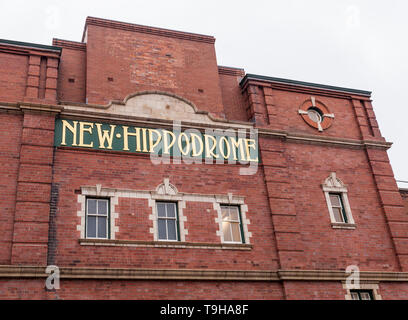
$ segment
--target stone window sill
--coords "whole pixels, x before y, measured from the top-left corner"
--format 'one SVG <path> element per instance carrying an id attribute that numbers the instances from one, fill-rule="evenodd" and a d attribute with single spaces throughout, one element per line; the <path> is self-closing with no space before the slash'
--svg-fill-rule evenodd
<path id="1" fill-rule="evenodd" d="M 233 250 L 251 250 L 253 245 L 249 244 L 242 244 L 220 243 L 177 242 L 175 241 L 151 241 L 129 240 L 122 240 L 100 239 L 79 239 L 80 245 L 95 246 L 104 246 L 127 247 L 143 247 L 166 248 L 177 248 L 210 249 Z"/>
<path id="2" fill-rule="evenodd" d="M 356 225 L 355 224 L 347 223 L 332 222 L 331 224 L 332 228 L 337 229 L 347 229 L 351 230 L 356 229 Z"/>

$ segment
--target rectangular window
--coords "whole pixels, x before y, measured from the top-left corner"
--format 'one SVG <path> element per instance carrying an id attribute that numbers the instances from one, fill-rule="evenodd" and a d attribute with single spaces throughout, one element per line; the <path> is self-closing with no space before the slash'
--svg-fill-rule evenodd
<path id="1" fill-rule="evenodd" d="M 334 217 L 336 222 L 344 223 L 348 223 L 347 217 L 341 195 L 340 194 L 330 193 L 329 195 L 332 209 Z"/>
<path id="2" fill-rule="evenodd" d="M 179 241 L 178 220 L 178 216 L 177 207 L 176 203 L 170 202 L 157 202 L 158 230 L 158 239 L 160 240 L 175 241 Z"/>
<path id="3" fill-rule="evenodd" d="M 373 295 L 372 290 L 350 290 L 350 295 L 351 293 L 352 300 L 373 300 Z"/>
<path id="4" fill-rule="evenodd" d="M 222 218 L 222 230 L 224 238 L 224 242 L 244 243 L 243 231 L 242 226 L 240 211 L 238 206 L 229 206 L 223 205 L 225 206 L 221 206 Z"/>
<path id="5" fill-rule="evenodd" d="M 86 238 L 94 238 L 109 239 L 109 199 L 103 199 L 87 198 L 86 203 Z"/>

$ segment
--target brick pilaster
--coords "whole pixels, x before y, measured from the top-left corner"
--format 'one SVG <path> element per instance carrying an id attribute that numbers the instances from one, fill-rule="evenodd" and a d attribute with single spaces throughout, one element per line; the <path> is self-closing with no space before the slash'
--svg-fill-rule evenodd
<path id="1" fill-rule="evenodd" d="M 362 139 L 369 140 L 377 139 L 384 140 L 381 135 L 372 106 L 370 101 L 366 100 L 353 99 L 351 100 L 355 113 L 357 122 L 359 126 L 361 134 Z"/>
<path id="2" fill-rule="evenodd" d="M 55 114 L 51 113 L 36 113 L 28 110 L 24 110 L 24 116 L 17 188 L 16 205 L 16 209 L 14 221 L 14 234 L 12 246 L 11 264 L 45 265 L 47 261 L 47 247 L 49 230 L 49 220 L 52 176 L 53 147 Z"/>
<path id="3" fill-rule="evenodd" d="M 254 85 L 252 85 L 247 87 L 248 103 L 248 108 L 247 113 L 249 114 L 249 118 L 253 119 L 258 126 L 262 126 L 267 124 L 267 119 L 265 113 L 265 104 L 264 106 L 265 100 L 263 94 L 263 90 Z"/>
<path id="4" fill-rule="evenodd" d="M 281 269 L 295 269 L 304 267 L 304 250 L 302 244 L 300 230 L 295 207 L 294 194 L 291 189 L 291 185 L 289 175 L 289 170 L 285 156 L 285 143 L 280 139 L 259 138 L 259 144 L 268 196 L 272 217 L 274 232 L 279 259 Z"/>
<path id="5" fill-rule="evenodd" d="M 267 87 L 263 87 L 264 99 L 266 108 L 269 127 L 272 128 L 281 129 L 276 107 L 272 88 Z"/>
<path id="6" fill-rule="evenodd" d="M 53 56 L 29 55 L 28 64 L 29 62 L 27 77 L 26 90 L 24 100 L 26 102 L 42 103 L 51 104 L 56 104 L 57 100 L 57 88 L 58 76 L 59 56 Z"/>
<path id="7" fill-rule="evenodd" d="M 399 263 L 402 271 L 408 271 L 408 215 L 405 211 L 404 204 L 397 186 L 388 156 L 386 150 L 374 149 L 367 149 L 368 160 L 370 164 L 382 207 L 389 229 Z"/>

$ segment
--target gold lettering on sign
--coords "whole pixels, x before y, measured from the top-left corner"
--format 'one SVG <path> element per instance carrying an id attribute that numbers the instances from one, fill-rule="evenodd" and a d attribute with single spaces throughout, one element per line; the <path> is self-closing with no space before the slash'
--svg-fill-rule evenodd
<path id="1" fill-rule="evenodd" d="M 146 133 L 147 129 L 146 128 L 142 128 L 142 137 L 143 145 L 143 149 L 142 151 L 144 152 L 148 152 L 147 147 L 147 138 Z"/>
<path id="2" fill-rule="evenodd" d="M 253 148 L 255 150 L 256 150 L 256 146 L 255 141 L 254 139 L 244 139 L 245 141 L 246 151 L 247 157 L 247 161 L 258 161 L 258 157 L 255 158 L 257 159 L 251 159 L 250 152 L 250 150 L 248 149 Z"/>
<path id="3" fill-rule="evenodd" d="M 219 155 L 218 155 L 213 152 L 216 147 L 216 142 L 217 144 L 216 138 L 210 135 L 204 134 L 205 139 L 206 153 L 206 157 L 210 157 L 209 158 L 213 157 L 215 158 L 219 158 Z M 212 146 L 210 147 L 209 139 L 211 139 L 213 142 Z"/>
<path id="4" fill-rule="evenodd" d="M 191 138 L 192 152 L 192 156 L 195 157 L 200 156 L 202 153 L 204 148 L 202 140 L 200 136 L 194 133 L 190 133 Z M 197 147 L 196 142 L 200 143 L 199 144 L 199 151 L 197 151 Z"/>
<path id="5" fill-rule="evenodd" d="M 136 152 L 140 152 L 141 151 L 140 142 L 140 128 L 137 128 L 135 127 L 136 132 L 132 133 L 133 132 L 128 132 L 128 128 L 127 126 L 123 126 L 123 146 L 124 144 L 123 150 L 125 151 L 129 151 L 128 142 L 129 144 L 128 137 L 130 136 L 134 136 L 136 139 Z"/>
<path id="6" fill-rule="evenodd" d="M 245 161 L 245 156 L 243 143 L 243 139 L 241 138 L 240 137 L 237 141 L 235 138 L 236 137 L 230 137 L 232 147 L 233 155 L 233 160 L 237 161 L 238 160 L 237 155 L 237 151 L 239 147 L 239 153 L 241 157 L 238 159 L 241 161 Z"/>
<path id="7" fill-rule="evenodd" d="M 150 153 L 160 152 L 160 147 L 163 155 L 168 155 L 172 153 L 175 156 L 201 157 L 205 158 L 225 160 L 242 161 L 258 162 L 258 149 L 257 140 L 248 138 L 244 135 L 240 138 L 228 132 L 224 135 L 203 133 L 198 130 L 187 130 L 184 132 L 175 132 L 165 129 L 155 129 L 103 123 L 80 121 L 57 119 L 56 125 L 55 146 L 73 146 L 111 150 Z"/>
<path id="8" fill-rule="evenodd" d="M 184 155 L 188 155 L 190 148 L 190 142 L 188 137 L 186 133 L 183 132 L 179 135 L 178 140 L 178 145 L 180 152 Z M 183 136 L 186 143 L 186 146 L 184 151 L 183 149 L 182 140 Z"/>
<path id="9" fill-rule="evenodd" d="M 228 140 L 225 136 L 224 136 L 220 138 L 219 142 L 219 146 L 220 152 L 224 159 L 228 159 L 230 156 L 230 146 Z M 226 146 L 227 151 L 225 154 L 224 146 Z"/>
<path id="10" fill-rule="evenodd" d="M 154 152 L 154 148 L 159 144 L 162 138 L 161 134 L 158 130 L 154 129 L 148 129 L 149 135 L 149 142 L 150 148 L 149 152 L 152 153 Z M 154 133 L 157 135 L 157 139 L 154 141 L 153 137 L 153 133 Z"/>
<path id="11" fill-rule="evenodd" d="M 113 137 L 116 125 L 110 125 L 110 132 L 107 130 L 102 130 L 102 124 L 98 123 L 95 123 L 97 129 L 99 141 L 99 148 L 101 149 L 105 149 L 105 140 L 106 140 L 108 144 L 107 149 L 112 149 L 112 147 Z"/>
<path id="12" fill-rule="evenodd" d="M 73 139 L 72 146 L 77 146 L 76 140 L 77 134 L 77 125 L 78 121 L 73 121 L 73 125 L 71 126 L 68 121 L 64 120 L 62 120 L 62 140 L 61 145 L 66 145 L 66 129 L 67 129 L 72 132 L 73 136 Z"/>
<path id="13" fill-rule="evenodd" d="M 171 153 L 169 152 L 171 148 L 174 144 L 176 140 L 175 134 L 172 132 L 167 130 L 163 130 L 163 145 L 164 143 L 163 150 L 163 154 L 167 154 Z M 172 139 L 170 143 L 169 144 L 168 138 L 169 134 L 172 138 Z"/>
<path id="14" fill-rule="evenodd" d="M 95 124 L 88 122 L 80 122 L 80 130 L 79 141 L 79 145 L 77 146 L 84 147 L 93 147 L 93 142 L 86 144 L 84 142 L 84 133 L 87 132 L 90 134 L 92 134 L 93 125 Z M 85 127 L 86 126 L 88 127 Z"/>

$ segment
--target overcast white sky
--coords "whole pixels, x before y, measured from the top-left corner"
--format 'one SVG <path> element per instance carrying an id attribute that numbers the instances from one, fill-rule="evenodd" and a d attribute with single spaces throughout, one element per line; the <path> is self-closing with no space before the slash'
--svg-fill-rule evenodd
<path id="1" fill-rule="evenodd" d="M 369 1 L 286 0 L 276 1 L 240 0 L 228 1 L 160 0 L 72 1 L 45 0 L 41 1 L 3 0 L 0 4 L 0 38 L 51 45 L 53 37 L 81 42 L 86 16 L 92 16 L 139 24 L 210 35 L 216 37 L 216 52 L 219 65 L 242 67 L 249 73 L 348 87 L 372 91 L 373 105 L 383 136 L 394 144 L 388 152 L 396 179 L 408 181 L 408 102 L 407 98 L 408 88 L 407 78 L 408 74 L 408 0 Z M 408 183 L 399 186 L 408 188 Z"/>

